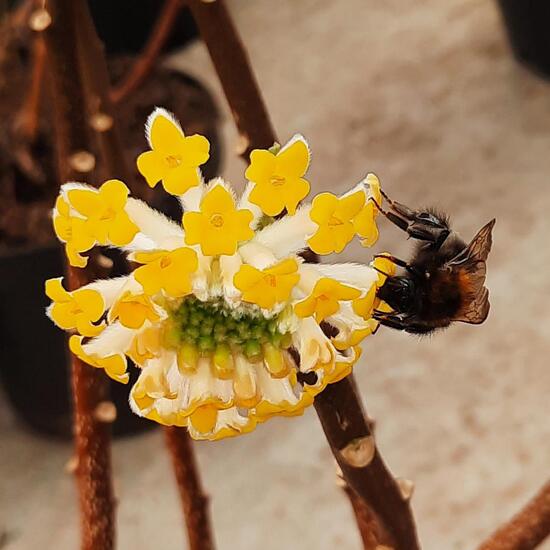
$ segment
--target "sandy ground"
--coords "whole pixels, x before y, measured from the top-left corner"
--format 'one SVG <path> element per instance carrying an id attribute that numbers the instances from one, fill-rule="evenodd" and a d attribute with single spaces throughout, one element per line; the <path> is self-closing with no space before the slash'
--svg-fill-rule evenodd
<path id="1" fill-rule="evenodd" d="M 316 190 L 343 191 L 369 171 L 377 171 L 388 193 L 410 205 L 434 204 L 451 211 L 456 228 L 468 238 L 492 216 L 498 219 L 488 278 L 493 307 L 488 323 L 478 328 L 460 325 L 431 339 L 420 340 L 386 329 L 367 341 L 356 375 L 368 409 L 377 420 L 379 448 L 396 474 L 416 481 L 413 504 L 425 550 L 470 550 L 497 525 L 517 509 L 548 476 L 550 445 L 549 292 L 550 234 L 550 86 L 512 61 L 494 4 L 488 0 L 426 0 L 422 2 L 358 0 L 232 1 L 231 6 L 250 53 L 276 127 L 282 140 L 299 131 L 308 137 L 314 154 L 310 178 Z M 196 445 L 206 485 L 211 495 L 219 549 L 250 550 L 361 548 L 347 503 L 334 482 L 333 464 L 313 409 L 297 420 L 273 420 L 245 438 Z M 5 408 L 0 415 L 0 529 L 6 532 L 5 549 L 77 549 L 78 526 L 73 482 L 62 470 L 71 453 L 70 445 L 42 440 L 21 430 Z M 160 432 L 114 443 L 120 548 L 138 550 L 185 548 L 181 515 Z M 199 43 L 175 58 L 174 63 L 202 78 L 224 103 L 206 52 Z M 230 153 L 237 137 L 226 112 L 224 126 L 227 140 L 225 175 L 237 183 L 243 179 L 243 164 Z M 382 221 L 382 235 L 377 249 L 407 255 L 408 245 L 400 232 Z M 346 252 L 346 259 L 367 259 L 370 252 L 356 247 Z"/>

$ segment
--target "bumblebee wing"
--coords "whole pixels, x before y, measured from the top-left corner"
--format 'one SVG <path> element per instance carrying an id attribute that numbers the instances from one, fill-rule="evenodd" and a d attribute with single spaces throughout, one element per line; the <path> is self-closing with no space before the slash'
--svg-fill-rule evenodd
<path id="1" fill-rule="evenodd" d="M 478 260 L 458 268 L 460 272 L 458 277 L 462 280 L 465 287 L 463 294 L 463 304 L 457 313 L 453 318 L 454 321 L 459 321 L 474 324 L 480 324 L 484 322 L 488 315 L 490 307 L 489 299 L 489 291 L 484 285 L 486 274 L 486 265 L 484 260 Z"/>
<path id="2" fill-rule="evenodd" d="M 454 258 L 448 262 L 447 266 L 457 273 L 462 288 L 463 304 L 452 320 L 474 324 L 479 324 L 485 321 L 488 315 L 490 307 L 488 289 L 484 287 L 486 275 L 486 261 L 492 246 L 492 230 L 497 220 L 493 219 L 480 230 L 465 249 Z"/>
<path id="3" fill-rule="evenodd" d="M 453 266 L 472 259 L 486 261 L 492 246 L 492 230 L 497 220 L 493 219 L 478 231 L 468 246 L 455 257 L 449 261 L 448 265 Z"/>

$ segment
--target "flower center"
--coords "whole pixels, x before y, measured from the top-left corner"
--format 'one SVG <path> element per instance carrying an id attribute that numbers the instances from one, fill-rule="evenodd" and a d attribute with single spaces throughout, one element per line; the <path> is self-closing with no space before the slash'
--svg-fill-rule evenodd
<path id="1" fill-rule="evenodd" d="M 279 321 L 277 317 L 266 318 L 257 310 L 237 311 L 231 308 L 221 299 L 203 302 L 192 296 L 183 299 L 170 313 L 165 332 L 165 339 L 168 346 L 176 349 L 191 345 L 199 351 L 202 356 L 209 356 L 215 353 L 220 347 L 228 348 L 234 353 L 242 353 L 250 359 L 262 359 L 266 345 L 278 348 L 287 348 L 290 344 L 290 334 L 281 332 L 279 328 Z"/>
<path id="2" fill-rule="evenodd" d="M 101 221 L 105 221 L 113 219 L 115 216 L 115 212 L 113 208 L 109 207 L 102 212 L 100 219 Z"/>
<path id="3" fill-rule="evenodd" d="M 223 227 L 224 223 L 224 219 L 222 215 L 218 213 L 215 213 L 217 214 L 213 214 L 210 218 L 210 221 L 211 225 L 217 228 Z"/>
<path id="4" fill-rule="evenodd" d="M 275 175 L 270 178 L 270 183 L 274 186 L 282 186 L 285 182 L 285 178 L 281 176 Z"/>
<path id="5" fill-rule="evenodd" d="M 171 259 L 167 256 L 165 256 L 161 258 L 160 262 L 160 266 L 161 268 L 165 268 L 171 265 Z"/>
<path id="6" fill-rule="evenodd" d="M 265 280 L 268 285 L 274 288 L 277 286 L 277 280 L 275 275 L 269 274 L 265 276 Z"/>
<path id="7" fill-rule="evenodd" d="M 328 225 L 332 226 L 336 226 L 343 225 L 343 223 L 340 219 L 333 215 L 334 216 L 331 216 L 328 222 Z"/>
<path id="8" fill-rule="evenodd" d="M 181 158 L 178 156 L 172 155 L 168 155 L 165 159 L 166 162 L 170 168 L 174 168 L 178 167 L 181 163 Z"/>

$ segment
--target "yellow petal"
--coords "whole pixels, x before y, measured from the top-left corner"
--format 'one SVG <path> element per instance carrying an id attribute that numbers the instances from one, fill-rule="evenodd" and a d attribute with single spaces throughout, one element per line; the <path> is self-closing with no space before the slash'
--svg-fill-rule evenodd
<path id="1" fill-rule="evenodd" d="M 275 172 L 285 177 L 294 178 L 300 178 L 304 175 L 308 168 L 310 159 L 308 147 L 302 139 L 298 139 L 288 146 L 283 148 L 276 156 L 276 167 Z"/>
<path id="2" fill-rule="evenodd" d="M 127 213 L 123 211 L 117 214 L 117 215 L 108 225 L 108 238 L 111 243 L 117 246 L 123 246 L 129 244 L 134 238 L 139 231 L 138 226 L 133 222 L 132 222 Z"/>
<path id="3" fill-rule="evenodd" d="M 80 335 L 87 337 L 93 337 L 99 335 L 104 329 L 106 325 L 103 323 L 96 325 L 93 324 L 87 319 L 83 316 L 76 316 L 76 329 Z"/>
<path id="4" fill-rule="evenodd" d="M 70 330 L 76 327 L 76 318 L 72 310 L 73 308 L 71 302 L 62 302 L 60 303 L 54 303 L 50 310 L 50 315 L 55 324 L 60 328 L 64 330 Z"/>
<path id="5" fill-rule="evenodd" d="M 71 205 L 82 215 L 88 217 L 92 216 L 98 212 L 100 208 L 101 202 L 99 197 L 99 193 L 95 190 L 81 189 L 72 189 L 67 192 L 67 196 Z"/>
<path id="6" fill-rule="evenodd" d="M 248 198 L 251 203 L 257 205 L 266 216 L 275 216 L 282 212 L 285 207 L 286 202 L 285 198 L 285 194 L 282 186 L 275 187 L 269 183 L 257 183 L 251 191 Z"/>
<path id="7" fill-rule="evenodd" d="M 372 201 L 368 201 L 365 206 L 353 220 L 354 228 L 356 232 L 364 241 L 364 246 L 372 246 L 376 241 L 378 237 L 378 231 L 375 220 L 376 208 Z"/>
<path id="8" fill-rule="evenodd" d="M 320 226 L 316 233 L 307 241 L 308 245 L 315 253 L 323 255 L 329 254 L 334 252 L 333 231 L 328 225 Z"/>
<path id="9" fill-rule="evenodd" d="M 376 285 L 373 285 L 364 296 L 358 299 L 354 300 L 352 306 L 355 313 L 361 317 L 366 320 L 371 318 L 374 307 L 374 301 L 376 297 Z"/>
<path id="10" fill-rule="evenodd" d="M 70 243 L 73 249 L 79 252 L 84 252 L 89 250 L 96 244 L 96 240 L 92 233 L 91 233 L 89 224 L 85 220 L 78 218 L 71 218 L 71 236 L 68 242 Z"/>
<path id="11" fill-rule="evenodd" d="M 55 209 L 62 216 L 68 217 L 70 213 L 70 208 L 69 204 L 65 201 L 61 194 L 56 198 Z"/>
<path id="12" fill-rule="evenodd" d="M 74 249 L 70 244 L 67 244 L 65 248 L 65 252 L 69 262 L 70 266 L 82 268 L 86 266 L 88 259 L 82 256 L 76 251 Z"/>
<path id="13" fill-rule="evenodd" d="M 338 198 L 334 195 L 330 193 L 321 193 L 314 198 L 310 213 L 311 220 L 320 225 L 326 224 L 334 212 L 338 204 Z"/>
<path id="14" fill-rule="evenodd" d="M 230 212 L 235 210 L 235 203 L 231 194 L 221 185 L 216 185 L 208 191 L 201 201 L 200 208 L 201 212 L 205 214 L 223 213 Z"/>
<path id="15" fill-rule="evenodd" d="M 100 200 L 107 204 L 114 210 L 122 210 L 126 204 L 129 192 L 128 187 L 121 181 L 114 178 L 103 183 L 99 190 Z"/>
<path id="16" fill-rule="evenodd" d="M 260 149 L 256 149 L 251 152 L 250 157 L 250 164 L 245 173 L 246 179 L 253 182 L 258 183 L 268 182 L 273 175 L 275 170 L 276 161 L 275 160 L 275 155 L 269 151 Z"/>
<path id="17" fill-rule="evenodd" d="M 196 167 L 189 167 L 181 165 L 167 171 L 163 177 L 162 181 L 164 189 L 169 193 L 173 195 L 181 195 L 191 188 L 199 185 L 200 181 L 199 173 Z"/>
<path id="18" fill-rule="evenodd" d="M 164 161 L 164 159 L 160 153 L 156 151 L 148 151 L 139 155 L 136 162 L 138 170 L 145 178 L 150 187 L 154 187 L 160 180 L 164 178 L 169 169 L 168 165 Z"/>
<path id="19" fill-rule="evenodd" d="M 45 293 L 47 297 L 56 302 L 62 302 L 69 301 L 71 297 L 70 293 L 65 290 L 62 284 L 63 277 L 49 279 L 45 281 Z"/>
<path id="20" fill-rule="evenodd" d="M 357 192 L 339 199 L 337 209 L 336 207 L 335 215 L 342 220 L 349 221 L 353 219 L 358 214 L 365 203 L 365 194 L 361 191 L 357 191 Z"/>
<path id="21" fill-rule="evenodd" d="M 316 300 L 313 296 L 309 296 L 309 297 L 299 302 L 294 305 L 294 311 L 297 316 L 303 318 L 309 317 L 313 315 L 315 311 L 316 305 Z"/>
<path id="22" fill-rule="evenodd" d="M 216 407 L 209 405 L 199 406 L 190 416 L 189 420 L 193 427 L 202 434 L 207 434 L 212 432 L 216 425 L 218 413 Z"/>
<path id="23" fill-rule="evenodd" d="M 185 234 L 185 243 L 189 245 L 196 245 L 200 243 L 203 237 L 204 232 L 203 223 L 206 221 L 202 213 L 198 212 L 186 212 L 183 216 L 183 223 Z"/>
<path id="24" fill-rule="evenodd" d="M 73 292 L 73 299 L 82 311 L 85 317 L 91 321 L 97 321 L 103 315 L 105 308 L 105 303 L 102 295 L 98 291 L 90 289 L 81 289 Z"/>
<path id="25" fill-rule="evenodd" d="M 181 152 L 183 147 L 184 135 L 181 128 L 163 114 L 157 114 L 153 120 L 149 131 L 150 141 L 152 149 L 161 153 L 170 155 Z"/>
<path id="26" fill-rule="evenodd" d="M 309 194 L 310 189 L 310 185 L 308 181 L 302 178 L 296 179 L 288 179 L 283 191 L 285 199 L 285 206 L 289 215 L 294 215 L 298 204 Z"/>
<path id="27" fill-rule="evenodd" d="M 251 239 L 254 235 L 254 231 L 251 229 L 250 224 L 252 222 L 253 216 L 252 212 L 247 209 L 240 209 L 229 215 L 228 225 L 228 229 L 237 241 L 245 241 Z"/>
<path id="28" fill-rule="evenodd" d="M 186 166 L 192 167 L 194 168 L 207 162 L 209 158 L 210 145 L 206 137 L 196 134 L 185 138 L 183 146 L 182 159 L 182 163 Z"/>

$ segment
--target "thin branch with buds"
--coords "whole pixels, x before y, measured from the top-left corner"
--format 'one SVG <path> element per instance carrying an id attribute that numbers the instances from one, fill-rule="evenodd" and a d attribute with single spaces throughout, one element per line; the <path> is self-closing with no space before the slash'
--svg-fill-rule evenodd
<path id="1" fill-rule="evenodd" d="M 81 518 L 81 550 L 111 550 L 114 546 L 114 503 L 111 472 L 110 425 L 94 413 L 106 398 L 108 390 L 107 380 L 103 373 L 86 365 L 73 355 L 71 361 L 74 409 L 75 442 L 77 463 L 76 474 L 80 500 Z M 51 24 L 44 30 L 48 67 L 51 72 L 59 174 L 62 181 L 76 179 L 94 169 L 95 160 L 89 151 L 89 138 L 85 115 L 86 107 L 77 54 L 76 4 L 71 0 L 49 0 L 45 6 L 51 18 Z M 75 289 L 90 281 L 92 277 L 90 265 L 86 270 L 80 270 L 68 267 L 69 289 Z"/>

